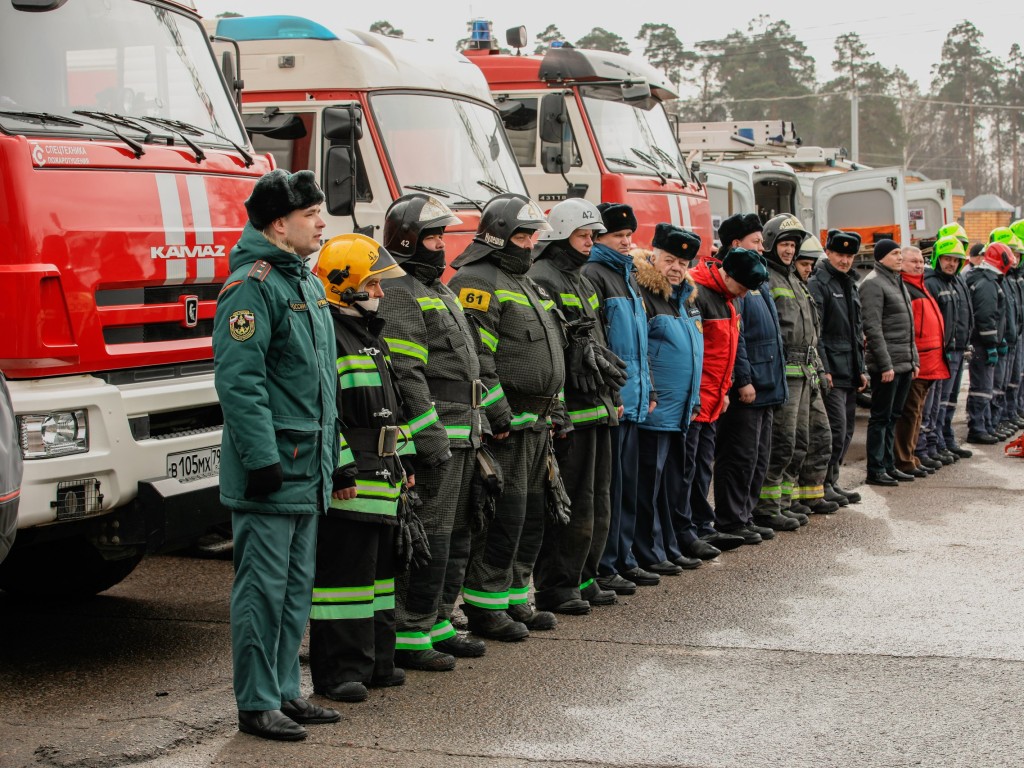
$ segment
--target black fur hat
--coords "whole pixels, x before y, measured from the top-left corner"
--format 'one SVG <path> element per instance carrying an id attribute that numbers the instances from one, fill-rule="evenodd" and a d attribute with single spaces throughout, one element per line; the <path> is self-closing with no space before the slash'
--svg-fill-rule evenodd
<path id="1" fill-rule="evenodd" d="M 846 232 L 835 229 L 828 230 L 825 249 L 836 253 L 850 255 L 856 255 L 860 248 L 861 242 L 861 238 L 859 234 L 855 232 Z"/>
<path id="2" fill-rule="evenodd" d="M 728 251 L 722 263 L 722 268 L 728 276 L 751 290 L 757 289 L 769 280 L 769 273 L 764 258 L 754 251 L 742 248 L 735 248 Z"/>
<path id="3" fill-rule="evenodd" d="M 731 246 L 733 241 L 742 239 L 753 233 L 763 231 L 763 226 L 758 215 L 751 213 L 745 214 L 736 214 L 723 220 L 719 226 L 719 239 L 723 247 L 727 248 Z"/>
<path id="4" fill-rule="evenodd" d="M 668 223 L 657 223 L 652 242 L 652 247 L 666 252 L 673 256 L 689 261 L 696 257 L 701 244 L 701 238 L 693 232 Z"/>
<path id="5" fill-rule="evenodd" d="M 257 182 L 250 196 L 244 203 L 247 211 L 250 222 L 255 229 L 262 231 L 272 222 L 294 211 L 322 203 L 325 197 L 315 180 L 313 172 L 305 170 L 290 174 L 280 168 L 263 175 Z"/>
<path id="6" fill-rule="evenodd" d="M 629 229 L 635 232 L 638 228 L 638 222 L 631 206 L 620 203 L 601 203 L 597 207 L 601 214 L 603 223 L 608 233 Z"/>

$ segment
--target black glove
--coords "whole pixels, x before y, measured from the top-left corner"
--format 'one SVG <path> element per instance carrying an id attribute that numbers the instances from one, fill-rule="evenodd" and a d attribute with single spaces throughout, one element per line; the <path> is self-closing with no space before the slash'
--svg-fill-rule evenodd
<path id="1" fill-rule="evenodd" d="M 571 338 L 569 344 L 566 375 L 571 389 L 585 395 L 596 393 L 600 387 L 599 369 L 595 359 L 593 343 L 588 339 Z"/>
<path id="2" fill-rule="evenodd" d="M 283 483 L 283 472 L 281 462 L 247 472 L 247 480 L 244 496 L 248 499 L 264 498 L 280 489 Z"/>
<path id="3" fill-rule="evenodd" d="M 469 510 L 469 519 L 471 531 L 475 533 L 481 531 L 488 522 L 493 519 L 496 509 L 496 503 L 503 491 L 503 477 L 501 468 L 489 447 L 482 445 L 476 452 L 477 471 L 474 475 L 470 493 Z"/>
<path id="4" fill-rule="evenodd" d="M 396 567 L 401 572 L 409 570 L 411 566 L 417 569 L 424 568 L 432 559 L 426 532 L 416 511 L 423 507 L 422 501 L 414 489 L 408 489 L 403 492 L 398 511 L 399 530 L 395 542 Z"/>
<path id="5" fill-rule="evenodd" d="M 599 371 L 606 385 L 610 389 L 614 391 L 620 390 L 627 380 L 626 371 L 627 367 L 624 361 L 608 348 L 598 345 L 594 345 L 597 352 L 596 360 Z"/>
<path id="6" fill-rule="evenodd" d="M 546 471 L 546 490 L 545 499 L 549 522 L 556 526 L 564 526 L 570 522 L 570 514 L 571 502 L 562 480 L 553 444 L 549 441 Z"/>

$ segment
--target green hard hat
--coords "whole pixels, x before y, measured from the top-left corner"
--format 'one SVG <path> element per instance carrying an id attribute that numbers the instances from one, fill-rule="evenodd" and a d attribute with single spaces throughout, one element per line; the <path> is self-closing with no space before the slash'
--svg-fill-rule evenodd
<path id="1" fill-rule="evenodd" d="M 1000 227 L 993 230 L 990 234 L 990 243 L 1000 242 L 1005 244 L 1018 253 L 1024 253 L 1024 243 L 1013 231 L 1010 227 Z"/>
<path id="2" fill-rule="evenodd" d="M 954 222 L 945 225 L 939 229 L 936 238 L 938 240 L 950 236 L 956 237 L 966 245 L 969 241 L 966 231 L 959 223 Z"/>
<path id="3" fill-rule="evenodd" d="M 1009 229 L 1022 241 L 1024 241 L 1024 219 L 1020 219 L 1010 224 Z"/>
<path id="4" fill-rule="evenodd" d="M 939 269 L 938 265 L 940 257 L 945 256 L 955 256 L 962 261 L 957 271 L 963 267 L 963 262 L 967 261 L 967 255 L 962 242 L 956 236 L 951 234 L 940 238 L 933 244 L 931 264 L 933 269 Z"/>

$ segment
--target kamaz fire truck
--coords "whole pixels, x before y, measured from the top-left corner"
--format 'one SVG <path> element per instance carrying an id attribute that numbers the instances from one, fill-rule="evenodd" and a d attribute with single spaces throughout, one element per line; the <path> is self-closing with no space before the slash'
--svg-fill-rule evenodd
<path id="1" fill-rule="evenodd" d="M 706 189 L 683 160 L 663 104 L 679 95 L 664 74 L 644 63 L 607 51 L 575 49 L 566 44 L 550 47 L 543 56 L 502 55 L 486 20 L 472 23 L 471 47 L 464 54 L 483 71 L 502 117 L 517 159 L 532 197 L 547 206 L 569 197 L 584 197 L 593 202 L 626 202 L 634 208 L 640 226 L 634 237 L 636 244 L 649 247 L 656 223 L 669 222 L 696 231 L 702 238 L 701 256 L 709 255 L 712 237 L 711 216 Z M 519 49 L 526 45 L 526 28 L 509 29 L 506 42 Z"/>
<path id="2" fill-rule="evenodd" d="M 484 77 L 464 56 L 435 44 L 352 30 L 333 31 L 311 20 L 288 15 L 208 20 L 207 29 L 237 45 L 241 56 L 244 122 L 256 149 L 274 154 L 278 166 L 291 171 L 314 170 L 327 195 L 325 238 L 353 230 L 380 239 L 385 214 L 393 199 L 415 190 L 434 195 L 454 210 L 463 223 L 447 228 L 446 251 L 450 260 L 459 254 L 475 234 L 482 207 L 494 196 L 505 191 L 528 194 Z"/>
<path id="3" fill-rule="evenodd" d="M 17 540 L 0 571 L 0 587 L 15 593 L 72 596 L 99 592 L 124 578 L 147 551 L 158 551 L 192 542 L 210 526 L 226 519 L 217 499 L 217 481 L 222 419 L 212 380 L 211 331 L 217 293 L 228 272 L 228 254 L 245 220 L 243 201 L 271 163 L 254 156 L 232 96 L 237 77 L 228 86 L 192 3 L 167 0 L 6 0 L 0 4 L 0 295 L 0 367 L 9 380 L 24 467 Z"/>

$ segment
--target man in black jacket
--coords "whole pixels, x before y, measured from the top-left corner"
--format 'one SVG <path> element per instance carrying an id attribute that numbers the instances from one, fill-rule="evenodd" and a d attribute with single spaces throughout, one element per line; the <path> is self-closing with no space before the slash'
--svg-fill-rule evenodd
<path id="1" fill-rule="evenodd" d="M 965 279 L 970 291 L 974 322 L 971 340 L 974 349 L 969 367 L 970 383 L 967 401 L 968 427 L 968 442 L 983 444 L 997 444 L 1001 439 L 996 432 L 997 425 L 993 418 L 992 407 L 996 368 L 999 361 L 999 350 L 1005 331 L 1007 308 L 1002 282 L 1004 274 L 1013 266 L 1015 257 L 1009 247 L 1002 243 L 992 243 L 983 252 L 982 262 L 970 270 Z"/>
<path id="2" fill-rule="evenodd" d="M 827 395 L 825 404 L 832 435 L 831 450 L 825 482 L 827 488 L 847 497 L 852 503 L 860 502 L 860 494 L 839 487 L 839 469 L 850 445 L 855 426 L 856 394 L 868 385 L 863 350 L 863 329 L 857 273 L 850 271 L 861 242 L 859 234 L 830 230 L 825 245 L 825 259 L 820 262 L 808 280 L 808 287 L 816 303 L 820 321 L 819 356 L 825 372 Z"/>
<path id="3" fill-rule="evenodd" d="M 937 302 L 944 319 L 944 351 L 951 378 L 939 382 L 933 387 L 925 404 L 925 415 L 916 452 L 948 463 L 951 459 L 970 458 L 972 452 L 957 445 L 952 429 L 952 422 L 964 368 L 964 357 L 970 342 L 973 320 L 969 288 L 960 272 L 967 260 L 964 241 L 952 234 L 938 239 L 933 246 L 931 269 L 925 271 L 925 285 Z"/>

